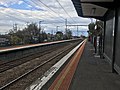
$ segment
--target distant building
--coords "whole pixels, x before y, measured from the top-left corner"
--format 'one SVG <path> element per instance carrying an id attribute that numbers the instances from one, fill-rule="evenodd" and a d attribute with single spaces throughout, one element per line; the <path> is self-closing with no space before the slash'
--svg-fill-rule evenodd
<path id="1" fill-rule="evenodd" d="M 1 36 L 0 37 L 0 46 L 8 46 L 10 43 L 8 38 Z"/>

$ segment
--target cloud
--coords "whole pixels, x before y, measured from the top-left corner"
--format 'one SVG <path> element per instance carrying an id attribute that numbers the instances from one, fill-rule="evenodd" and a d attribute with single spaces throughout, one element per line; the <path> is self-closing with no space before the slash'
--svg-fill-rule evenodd
<path id="1" fill-rule="evenodd" d="M 20 1 L 21 0 L 0 0 L 0 4 L 6 6 L 8 6 L 16 3 Z"/>
<path id="2" fill-rule="evenodd" d="M 23 3 L 23 1 L 19 1 L 18 3 L 19 5 Z"/>
<path id="3" fill-rule="evenodd" d="M 58 3 L 56 0 L 41 0 L 44 4 L 41 3 L 40 0 L 0 0 L 0 5 L 4 5 L 9 7 L 10 6 L 16 4 L 21 5 L 21 6 L 25 4 L 29 7 L 27 8 L 32 8 L 30 9 L 23 9 L 25 8 L 18 9 L 14 7 L 15 8 L 9 8 L 1 7 L 0 10 L 0 19 L 1 19 L 0 23 L 0 27 L 1 27 L 0 31 L 4 29 L 4 30 L 9 31 L 10 28 L 12 28 L 13 23 L 17 23 L 20 28 L 24 28 L 25 27 L 27 22 L 34 22 L 38 23 L 41 20 L 43 20 L 42 24 L 41 24 L 44 28 L 45 26 L 45 31 L 51 32 L 51 30 L 56 30 L 56 26 L 60 26 L 59 29 L 63 31 L 65 30 L 65 19 L 67 19 L 69 25 L 70 24 L 76 24 L 74 25 L 81 24 L 85 24 L 85 25 L 90 23 L 90 19 L 83 18 L 78 16 L 72 3 L 71 0 L 58 0 L 60 3 L 64 8 L 70 16 L 68 16 Z M 79 30 L 83 30 L 86 31 L 87 29 L 87 27 L 80 27 Z M 71 27 L 73 28 L 68 27 L 73 31 L 76 31 L 76 27 Z"/>

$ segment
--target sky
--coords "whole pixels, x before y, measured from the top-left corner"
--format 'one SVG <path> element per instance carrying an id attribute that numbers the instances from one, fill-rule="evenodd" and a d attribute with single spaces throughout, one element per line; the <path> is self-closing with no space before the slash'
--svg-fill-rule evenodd
<path id="1" fill-rule="evenodd" d="M 89 18 L 83 18 L 78 16 L 76 11 L 71 0 L 0 0 L 0 33 L 3 34 L 8 33 L 10 29 L 13 29 L 13 24 L 17 24 L 18 29 L 22 30 L 24 28 L 30 23 L 36 23 L 38 24 L 40 20 L 41 22 L 42 30 L 43 30 L 48 33 L 54 32 L 55 33 L 57 28 L 55 27 L 58 27 L 58 31 L 60 31 L 64 32 L 65 30 L 65 22 L 67 18 L 67 25 L 88 25 L 91 21 L 91 19 Z M 78 35 L 85 34 L 83 35 L 87 35 L 88 26 L 79 26 L 78 29 Z M 66 27 L 72 31 L 73 35 L 76 35 L 77 33 L 77 27 L 73 26 L 69 27 Z"/>

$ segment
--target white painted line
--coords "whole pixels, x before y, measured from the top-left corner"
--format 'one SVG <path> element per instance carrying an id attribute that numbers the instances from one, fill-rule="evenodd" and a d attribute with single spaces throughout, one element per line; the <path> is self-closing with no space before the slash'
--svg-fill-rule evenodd
<path id="1" fill-rule="evenodd" d="M 79 47 L 83 44 L 85 40 L 83 41 L 77 46 L 72 50 L 58 62 L 54 65 L 46 72 L 45 72 L 43 76 L 36 81 L 29 87 L 28 87 L 24 90 L 39 90 L 49 81 L 47 80 L 51 80 L 50 79 L 60 68 L 70 57 L 72 55 L 76 52 Z"/>

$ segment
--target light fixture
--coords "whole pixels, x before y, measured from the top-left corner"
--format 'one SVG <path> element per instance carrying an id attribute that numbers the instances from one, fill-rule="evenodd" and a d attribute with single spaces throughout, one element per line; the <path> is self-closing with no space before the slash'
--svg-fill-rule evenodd
<path id="1" fill-rule="evenodd" d="M 91 10 L 91 14 L 95 14 L 96 10 L 96 8 L 94 6 Z"/>

